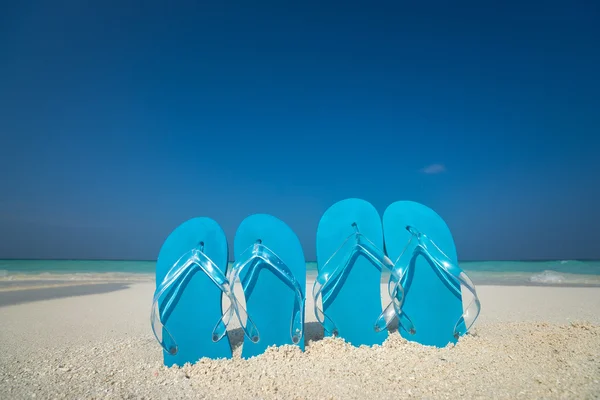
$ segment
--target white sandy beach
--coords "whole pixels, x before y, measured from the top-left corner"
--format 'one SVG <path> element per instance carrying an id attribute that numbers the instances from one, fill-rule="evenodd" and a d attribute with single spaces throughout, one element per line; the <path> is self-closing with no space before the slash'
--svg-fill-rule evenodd
<path id="1" fill-rule="evenodd" d="M 482 303 L 482 313 L 471 334 L 462 338 L 457 345 L 439 349 L 408 342 L 394 332 L 383 346 L 355 348 L 338 339 L 322 339 L 322 330 L 315 321 L 310 300 L 307 305 L 307 347 L 304 353 L 290 347 L 275 348 L 254 359 L 244 360 L 239 357 L 239 331 L 232 337 L 236 351 L 233 360 L 203 360 L 195 365 L 169 369 L 162 366 L 162 352 L 150 330 L 149 313 L 154 284 L 150 282 L 130 282 L 128 288 L 105 293 L 27 302 L 0 307 L 0 399 L 40 398 L 106 398 L 327 399 L 418 398 L 600 398 L 600 288 L 584 288 L 479 286 L 478 290 Z"/>

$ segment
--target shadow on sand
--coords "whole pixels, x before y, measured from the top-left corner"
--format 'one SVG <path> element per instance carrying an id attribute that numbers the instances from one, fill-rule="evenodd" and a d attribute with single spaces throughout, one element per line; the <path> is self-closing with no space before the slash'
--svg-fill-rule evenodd
<path id="1" fill-rule="evenodd" d="M 129 284 L 125 283 L 104 283 L 102 284 L 85 284 L 74 286 L 58 287 L 42 288 L 26 289 L 26 288 L 17 290 L 0 292 L 0 307 L 39 301 L 68 297 L 81 296 L 113 292 L 129 288 Z"/>
<path id="2" fill-rule="evenodd" d="M 305 325 L 305 345 L 307 345 L 314 341 L 322 340 L 324 337 L 324 330 L 322 325 L 318 322 L 306 322 Z M 228 333 L 232 349 L 234 351 L 243 345 L 244 337 L 243 330 L 240 328 L 236 328 Z M 397 331 L 398 327 L 397 320 L 391 324 L 389 328 L 390 333 Z"/>

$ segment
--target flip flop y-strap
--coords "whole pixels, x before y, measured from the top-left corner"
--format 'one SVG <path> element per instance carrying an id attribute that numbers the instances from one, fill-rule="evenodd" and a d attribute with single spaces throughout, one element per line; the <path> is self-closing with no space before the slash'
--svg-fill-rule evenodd
<path id="1" fill-rule="evenodd" d="M 181 256 L 169 270 L 155 292 L 153 299 L 151 315 L 151 324 L 154 335 L 165 351 L 173 355 L 177 354 L 178 348 L 176 341 L 165 326 L 167 320 L 163 321 L 159 309 L 159 300 L 169 289 L 170 291 L 163 302 L 163 315 L 169 315 L 168 311 L 175 305 L 177 296 L 188 276 L 194 275 L 197 271 L 203 271 L 220 290 L 230 299 L 232 306 L 241 322 L 243 316 L 247 316 L 246 312 L 235 296 L 227 278 L 211 259 L 203 251 L 203 247 L 193 249 Z M 226 320 L 222 317 L 214 328 L 211 339 L 216 342 L 222 339 L 225 334 L 229 319 Z M 246 326 L 242 324 L 244 330 L 252 330 L 254 325 L 251 320 L 247 318 Z"/>
<path id="2" fill-rule="evenodd" d="M 305 300 L 301 286 L 290 269 L 282 259 L 273 251 L 268 247 L 258 241 L 246 249 L 240 256 L 240 261 L 237 261 L 230 270 L 227 276 L 232 286 L 239 281 L 242 285 L 245 294 L 248 287 L 252 286 L 254 281 L 258 278 L 257 267 L 262 264 L 268 268 L 277 276 L 294 290 L 295 296 L 295 300 L 290 327 L 290 336 L 294 344 L 298 344 L 303 336 L 304 326 L 304 304 Z M 244 331 L 246 335 L 252 342 L 257 343 L 260 339 L 260 335 L 258 330 L 253 324 L 252 329 Z M 244 278 L 243 283 L 240 279 L 240 273 L 244 270 L 248 271 Z M 225 312 L 224 316 L 233 312 L 230 306 Z"/>
<path id="3" fill-rule="evenodd" d="M 320 270 L 313 287 L 314 311 L 318 321 L 322 324 L 325 330 L 335 336 L 339 335 L 335 322 L 323 312 L 323 305 L 336 286 L 340 284 L 342 279 L 359 256 L 363 255 L 376 267 L 381 271 L 389 269 L 394 279 L 399 281 L 403 278 L 394 267 L 392 261 L 370 240 L 359 232 L 358 227 L 354 225 L 356 231 L 347 237 L 340 246 L 330 257 Z M 413 326 L 409 317 L 401 310 L 404 299 L 403 286 L 396 286 L 390 294 L 392 299 L 388 309 L 384 310 L 375 321 L 374 328 L 376 332 L 387 329 L 396 316 L 400 316 L 400 323 L 404 324 L 407 330 L 412 330 Z M 324 291 L 329 294 L 322 295 Z"/>
<path id="4" fill-rule="evenodd" d="M 405 228 L 411 233 L 411 237 L 408 242 L 404 250 L 397 260 L 395 268 L 403 272 L 400 274 L 405 275 L 407 269 L 413 264 L 412 260 L 419 255 L 423 255 L 440 272 L 439 276 L 445 281 L 452 292 L 461 297 L 461 288 L 464 287 L 471 293 L 473 297 L 456 323 L 453 330 L 454 337 L 458 339 L 459 336 L 466 333 L 472 327 L 479 315 L 481 308 L 481 304 L 474 285 L 472 281 L 464 271 L 456 264 L 430 239 L 423 233 L 414 227 L 408 226 Z M 390 281 L 389 286 L 399 287 L 406 283 L 399 280 Z"/>

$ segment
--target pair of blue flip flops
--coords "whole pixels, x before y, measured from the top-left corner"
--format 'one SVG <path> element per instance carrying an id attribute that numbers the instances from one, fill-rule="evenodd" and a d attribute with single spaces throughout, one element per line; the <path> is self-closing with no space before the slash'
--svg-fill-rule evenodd
<path id="1" fill-rule="evenodd" d="M 326 336 L 340 336 L 355 346 L 380 344 L 387 338 L 390 326 L 396 321 L 403 337 L 425 345 L 442 346 L 453 343 L 472 326 L 480 311 L 480 304 L 473 284 L 465 273 L 459 268 L 454 240 L 447 225 L 439 215 L 424 205 L 409 201 L 394 202 L 386 210 L 382 220 L 374 206 L 366 201 L 354 198 L 340 201 L 329 208 L 320 220 L 317 232 L 317 252 L 318 274 L 313 290 L 316 318 L 323 324 Z M 382 305 L 381 280 L 387 276 L 389 301 Z M 463 309 L 463 296 L 467 292 L 473 300 Z"/>
<path id="2" fill-rule="evenodd" d="M 387 336 L 388 328 L 397 320 L 403 337 L 428 345 L 443 346 L 454 341 L 471 327 L 479 313 L 479 301 L 472 283 L 458 266 L 453 238 L 445 222 L 432 210 L 420 204 L 406 201 L 390 205 L 381 219 L 376 209 L 368 202 L 358 199 L 346 199 L 333 205 L 324 214 L 317 229 L 317 253 L 318 273 L 313 289 L 314 311 L 327 336 L 339 336 L 355 346 L 381 344 Z M 228 250 L 226 237 L 219 225 L 209 218 L 197 218 L 187 221 L 172 232 L 163 245 L 158 258 L 156 276 L 157 287 L 153 301 L 151 321 L 154 333 L 163 348 L 165 366 L 197 362 L 201 357 L 230 358 L 232 351 L 227 337 L 230 321 L 238 320 L 244 333 L 242 357 L 246 358 L 261 354 L 268 346 L 291 344 L 304 349 L 304 309 L 306 277 L 306 265 L 301 245 L 295 234 L 285 223 L 270 215 L 259 214 L 248 217 L 240 224 L 234 239 L 235 264 L 227 269 Z M 389 275 L 387 304 L 382 304 L 381 279 Z M 233 286 L 240 282 L 246 302 L 245 309 L 234 293 Z M 463 289 L 474 295 L 472 302 L 463 310 Z M 222 297 L 228 298 L 230 305 L 223 312 Z"/>
<path id="3" fill-rule="evenodd" d="M 161 249 L 157 260 L 156 277 L 157 286 L 153 300 L 151 318 L 152 328 L 157 339 L 163 348 L 165 366 L 197 362 L 201 357 L 216 358 L 231 358 L 232 351 L 228 337 L 228 326 L 233 319 L 239 321 L 244 334 L 242 357 L 246 358 L 261 354 L 270 345 L 295 344 L 304 350 L 304 307 L 306 279 L 306 266 L 302 248 L 297 236 L 285 223 L 270 215 L 256 214 L 245 219 L 239 226 L 234 239 L 234 254 L 236 262 L 228 271 L 228 246 L 226 237 L 220 226 L 211 218 L 195 218 L 187 221 L 178 227 L 168 236 Z M 247 307 L 241 304 L 234 293 L 235 283 L 241 283 Z M 222 297 L 228 298 L 230 303 L 227 309 L 223 310 Z"/>

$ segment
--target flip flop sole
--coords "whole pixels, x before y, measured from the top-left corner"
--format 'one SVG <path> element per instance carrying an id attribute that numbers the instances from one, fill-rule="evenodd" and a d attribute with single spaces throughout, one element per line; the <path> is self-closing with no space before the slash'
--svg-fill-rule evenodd
<path id="1" fill-rule="evenodd" d="M 256 344 L 245 336 L 242 351 L 242 358 L 248 358 L 261 354 L 270 346 L 293 345 L 290 329 L 296 299 L 294 289 L 285 282 L 268 268 L 263 268 L 259 265 L 254 271 L 242 270 L 240 274 L 240 281 L 245 282 L 248 273 L 254 274 L 251 285 L 247 287 L 244 293 L 248 315 L 258 329 L 260 338 Z M 275 253 L 288 267 L 301 288 L 303 298 L 305 297 L 306 277 L 306 264 L 301 244 L 296 235 L 285 223 L 273 216 L 264 214 L 255 214 L 246 218 L 239 226 L 234 239 L 234 250 L 236 262 L 248 248 L 259 242 Z M 304 335 L 297 345 L 304 351 Z M 305 313 L 303 308 L 300 312 Z"/>
<path id="2" fill-rule="evenodd" d="M 381 344 L 388 336 L 387 330 L 376 332 L 374 328 L 376 320 L 382 312 L 381 287 L 381 272 L 364 255 L 359 255 L 349 269 L 337 283 L 330 288 L 323 290 L 323 310 L 326 316 L 334 322 L 338 331 L 338 336 L 355 346 Z M 335 203 L 326 211 L 319 222 L 316 239 L 317 259 L 317 265 L 320 272 L 329 259 L 340 247 L 348 237 L 355 233 L 356 229 L 378 248 L 383 250 L 383 237 L 381 219 L 376 209 L 368 202 L 360 199 L 350 198 Z M 336 256 L 336 261 L 347 259 L 343 254 L 341 258 Z M 332 332 L 325 332 L 325 336 L 331 336 Z"/>
<path id="3" fill-rule="evenodd" d="M 405 298 L 402 309 L 412 321 L 417 332 L 412 335 L 401 329 L 400 334 L 408 340 L 415 341 L 425 345 L 431 345 L 441 347 L 458 340 L 453 336 L 453 328 L 463 312 L 462 297 L 455 294 L 444 279 L 440 279 L 439 272 L 424 256 L 418 255 L 409 269 L 406 284 L 404 288 Z M 453 238 L 449 228 L 442 218 L 431 209 L 421 204 L 410 201 L 399 201 L 390 205 L 386 210 L 383 217 L 383 224 L 386 249 L 390 259 L 395 262 L 403 251 L 411 236 L 406 227 L 411 225 L 423 233 L 437 245 L 453 262 L 457 265 L 457 253 Z"/>
<path id="4" fill-rule="evenodd" d="M 177 286 L 173 307 L 165 308 L 159 302 L 159 310 L 164 326 L 177 342 L 178 354 L 172 355 L 163 350 L 165 366 L 175 365 L 182 366 L 188 362 L 192 364 L 204 357 L 213 358 L 231 358 L 232 352 L 227 336 L 217 342 L 212 342 L 212 332 L 222 313 L 222 292 L 202 270 L 193 274 L 189 273 L 182 278 L 181 286 Z M 157 260 L 156 273 L 157 286 L 180 257 L 203 242 L 204 252 L 222 271 L 226 270 L 228 255 L 226 236 L 220 226 L 212 218 L 192 218 L 179 226 L 168 236 L 162 246 Z"/>

